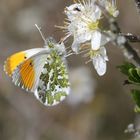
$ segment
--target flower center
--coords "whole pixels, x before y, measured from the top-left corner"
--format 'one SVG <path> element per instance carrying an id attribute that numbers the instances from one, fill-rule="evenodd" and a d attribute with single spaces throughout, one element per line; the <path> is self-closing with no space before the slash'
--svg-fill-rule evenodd
<path id="1" fill-rule="evenodd" d="M 109 3 L 108 6 L 108 10 L 111 15 L 115 14 L 113 13 L 118 9 L 114 6 L 110 4 L 112 3 Z"/>
<path id="2" fill-rule="evenodd" d="M 91 50 L 90 52 L 90 56 L 91 58 L 95 57 L 100 54 L 100 50 Z"/>
<path id="3" fill-rule="evenodd" d="M 99 21 L 95 21 L 97 22 L 92 22 L 88 23 L 88 26 L 89 30 L 94 30 L 98 29 Z"/>

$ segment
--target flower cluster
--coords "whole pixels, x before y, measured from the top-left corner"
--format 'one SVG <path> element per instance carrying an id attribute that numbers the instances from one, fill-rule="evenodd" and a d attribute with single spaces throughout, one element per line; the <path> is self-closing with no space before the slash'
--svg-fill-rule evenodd
<path id="1" fill-rule="evenodd" d="M 123 132 L 128 133 L 134 134 L 131 136 L 133 136 L 133 140 L 139 140 L 140 138 L 140 126 L 138 124 L 138 126 L 134 124 L 130 124 L 126 127 L 128 128 Z"/>
<path id="2" fill-rule="evenodd" d="M 116 1 L 114 0 L 76 0 L 75 3 L 65 8 L 65 13 L 67 17 L 67 21 L 66 21 L 64 26 L 59 28 L 65 29 L 66 33 L 66 37 L 65 35 L 64 40 L 71 36 L 74 38 L 73 41 L 71 48 L 77 54 L 78 54 L 82 51 L 88 52 L 87 55 L 93 63 L 94 66 L 97 72 L 100 76 L 104 75 L 106 71 L 106 61 L 108 61 L 108 57 L 106 52 L 106 48 L 103 46 L 106 44 L 110 41 L 110 38 L 104 33 L 108 32 L 107 30 L 103 29 L 102 25 L 103 13 L 101 9 L 97 6 L 96 2 L 99 2 L 113 17 L 117 17 L 119 13 L 119 12 L 116 7 Z"/>

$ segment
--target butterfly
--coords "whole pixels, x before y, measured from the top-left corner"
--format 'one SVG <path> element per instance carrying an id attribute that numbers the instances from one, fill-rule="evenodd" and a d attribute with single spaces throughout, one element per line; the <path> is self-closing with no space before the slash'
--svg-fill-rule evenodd
<path id="1" fill-rule="evenodd" d="M 45 43 L 45 44 L 44 48 L 36 48 L 23 51 L 14 54 L 8 58 L 5 62 L 4 66 L 4 70 L 12 79 L 15 85 L 20 87 L 26 90 L 27 91 L 34 93 L 35 97 L 42 103 L 46 106 L 52 106 L 57 104 L 61 101 L 65 99 L 65 97 L 69 94 L 70 90 L 70 86 L 67 67 L 66 58 L 66 52 L 65 47 L 63 43 L 56 43 L 53 38 L 45 39 L 43 33 L 42 35 L 41 29 L 36 24 L 36 26 L 40 33 Z"/>

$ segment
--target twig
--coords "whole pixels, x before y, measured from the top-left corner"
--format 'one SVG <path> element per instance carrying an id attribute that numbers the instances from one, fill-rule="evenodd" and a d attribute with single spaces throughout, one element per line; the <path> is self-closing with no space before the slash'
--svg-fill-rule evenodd
<path id="1" fill-rule="evenodd" d="M 140 66 L 140 58 L 138 54 L 134 48 L 133 50 L 133 48 L 129 43 L 127 39 L 124 35 L 120 34 L 121 32 L 121 30 L 117 22 L 114 17 L 110 15 L 108 11 L 98 2 L 96 2 L 96 5 L 99 6 L 100 10 L 101 9 L 105 16 L 107 18 L 110 25 L 110 27 L 111 33 L 109 35 L 111 39 L 112 43 L 113 43 L 117 46 L 118 46 L 122 49 L 124 56 L 128 59 L 132 59 L 130 60 L 134 61 L 137 66 Z"/>
<path id="2" fill-rule="evenodd" d="M 120 35 L 122 35 L 126 37 L 127 41 L 133 43 L 140 42 L 140 36 L 135 35 L 130 33 L 124 34 L 125 33 L 120 33 Z"/>
<path id="3" fill-rule="evenodd" d="M 140 15 L 140 0 L 134 0 L 138 11 Z"/>

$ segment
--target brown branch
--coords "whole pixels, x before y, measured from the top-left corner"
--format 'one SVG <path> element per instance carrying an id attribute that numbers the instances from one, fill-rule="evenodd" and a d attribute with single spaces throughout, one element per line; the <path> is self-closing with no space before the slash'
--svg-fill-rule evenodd
<path id="1" fill-rule="evenodd" d="M 140 15 L 140 0 L 134 0 L 138 11 Z"/>
<path id="2" fill-rule="evenodd" d="M 135 35 L 130 33 L 124 34 L 125 33 L 121 33 L 119 34 L 125 36 L 125 38 L 126 38 L 128 42 L 135 43 L 140 42 L 140 36 Z"/>
<path id="3" fill-rule="evenodd" d="M 130 45 L 128 40 L 125 35 L 119 33 L 121 33 L 121 30 L 115 18 L 109 14 L 109 12 L 98 2 L 96 2 L 96 5 L 99 6 L 99 7 L 102 11 L 107 19 L 110 25 L 110 27 L 111 33 L 107 35 L 109 35 L 111 39 L 111 42 L 117 46 L 122 49 L 124 56 L 128 59 L 132 59 L 130 60 L 134 61 L 137 66 L 140 66 L 140 58 L 138 54 L 135 49 L 132 49 L 134 48 Z"/>

